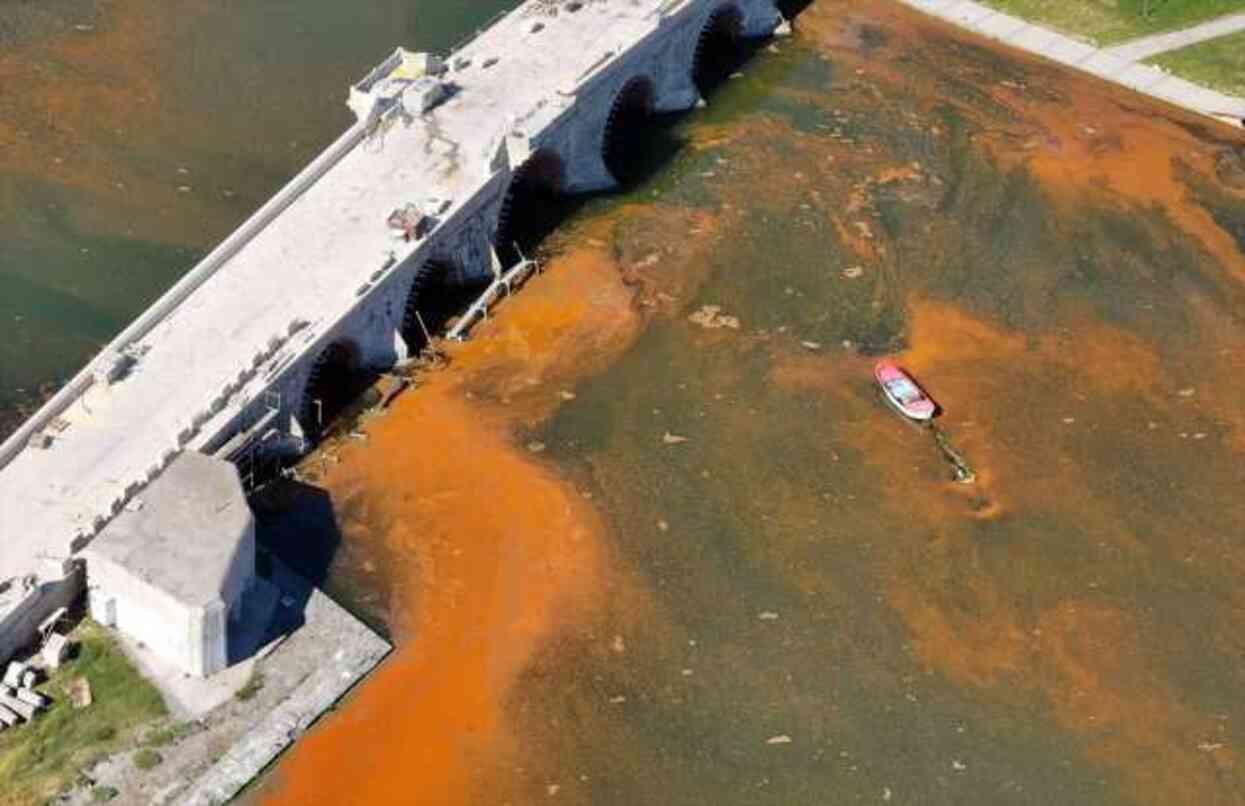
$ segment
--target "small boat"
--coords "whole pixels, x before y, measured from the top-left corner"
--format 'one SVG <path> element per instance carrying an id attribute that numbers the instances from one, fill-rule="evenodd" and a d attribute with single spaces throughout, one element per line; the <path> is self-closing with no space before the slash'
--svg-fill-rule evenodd
<path id="1" fill-rule="evenodd" d="M 937 410 L 936 404 L 904 370 L 890 360 L 881 360 L 875 366 L 875 376 L 887 400 L 902 414 L 912 420 L 920 422 L 926 422 L 932 419 Z"/>

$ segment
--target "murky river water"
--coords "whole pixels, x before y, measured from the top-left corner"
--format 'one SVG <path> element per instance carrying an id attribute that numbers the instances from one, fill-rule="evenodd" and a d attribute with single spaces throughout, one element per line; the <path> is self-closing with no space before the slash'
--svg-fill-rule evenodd
<path id="1" fill-rule="evenodd" d="M 369 442 L 336 445 L 304 467 L 332 496 L 341 534 L 331 581 L 399 639 L 396 656 L 287 758 L 253 800 L 268 803 L 1244 803 L 1245 679 L 1245 495 L 1245 146 L 1237 135 L 1177 117 L 1086 79 L 986 48 L 885 2 L 818 2 L 799 16 L 797 37 L 764 50 L 701 111 L 660 136 L 676 155 L 633 193 L 588 204 L 550 242 L 548 268 L 441 371 L 366 426 Z M 896 353 L 942 404 L 941 428 L 978 472 L 975 485 L 955 484 L 929 433 L 905 425 L 878 400 L 871 378 L 873 356 Z M 129 220 L 153 242 L 200 250 L 264 194 L 257 179 L 247 200 L 200 202 L 207 228 L 182 214 L 125 212 L 120 202 L 73 216 L 75 238 Z M 324 95 L 336 99 L 343 68 L 316 63 L 283 73 L 299 88 L 264 146 L 249 125 L 198 137 L 220 150 L 280 148 Z M 175 153 L 160 181 L 169 205 L 193 203 Z M 345 65 L 374 61 L 377 45 L 362 43 Z M 144 265 L 175 275 L 175 262 L 152 251 Z M 73 193 L 107 193 L 88 171 Z M 308 152 L 293 148 L 277 161 L 288 173 Z M 222 26 L 241 9 L 202 12 Z"/>

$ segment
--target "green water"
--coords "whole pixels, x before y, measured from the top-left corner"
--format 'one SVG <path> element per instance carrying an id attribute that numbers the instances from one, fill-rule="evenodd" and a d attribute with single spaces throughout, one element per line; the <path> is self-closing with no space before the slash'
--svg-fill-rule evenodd
<path id="1" fill-rule="evenodd" d="M 924 87 L 863 83 L 800 42 L 763 55 L 672 136 L 690 142 L 710 126 L 759 127 L 678 159 L 623 201 L 676 212 L 693 208 L 727 215 L 726 233 L 689 263 L 668 268 L 705 277 L 671 317 L 658 317 L 621 361 L 581 386 L 550 423 L 530 435 L 605 514 L 615 567 L 643 594 L 615 600 L 584 632 L 547 650 L 526 677 L 512 709 L 536 760 L 523 771 L 499 773 L 536 802 L 548 781 L 560 782 L 560 796 L 582 803 L 1238 803 L 1245 797 L 1245 780 L 1210 756 L 1241 741 L 1240 640 L 1232 636 L 1245 528 L 1239 371 L 1245 355 L 1245 260 L 1223 266 L 1162 210 L 1110 192 L 1067 206 L 1024 168 L 1001 167 L 975 144 L 982 133 L 1042 128 L 980 89 L 986 78 L 1024 80 L 1055 101 L 1065 78 L 931 37 L 919 47 L 887 53 L 925 76 Z M 943 428 L 988 474 L 978 486 L 958 488 L 927 434 L 907 426 L 881 404 L 872 384 L 870 356 L 909 349 L 944 407 Z M 1239 243 L 1243 200 L 1209 178 L 1187 175 L 1191 197 Z M 877 256 L 863 258 L 830 222 L 861 190 Z M 612 249 L 635 258 L 663 247 L 640 220 L 618 223 Z M 707 303 L 741 319 L 741 329 L 706 332 L 685 317 Z M 920 179 L 867 184 L 884 167 L 917 163 Z M 918 329 L 916 309 L 938 310 L 943 332 Z M 598 649 L 615 632 L 626 640 L 624 657 Z M 586 215 L 612 215 L 608 200 Z M 1203 132 L 1202 148 L 1225 146 Z"/>

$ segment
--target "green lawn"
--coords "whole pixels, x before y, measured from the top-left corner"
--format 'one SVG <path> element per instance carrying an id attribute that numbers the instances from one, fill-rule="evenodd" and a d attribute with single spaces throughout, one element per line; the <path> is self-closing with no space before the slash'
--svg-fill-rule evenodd
<path id="1" fill-rule="evenodd" d="M 1155 57 L 1150 61 L 1185 79 L 1237 96 L 1245 97 L 1245 31 L 1208 41 Z"/>
<path id="2" fill-rule="evenodd" d="M 985 4 L 1019 17 L 1046 24 L 1070 34 L 1095 41 L 1100 44 L 1113 44 L 1149 34 L 1182 28 L 1222 15 L 1245 10 L 1245 0 L 982 0 Z"/>
<path id="3" fill-rule="evenodd" d="M 37 688 L 53 699 L 53 705 L 30 723 L 0 733 L 0 806 L 25 806 L 42 803 L 77 780 L 80 769 L 99 756 L 117 749 L 132 738 L 134 729 L 167 713 L 158 691 L 139 675 L 107 633 L 94 623 L 83 622 L 72 637 L 80 643 L 78 655 Z M 79 710 L 72 709 L 65 687 L 69 680 L 82 675 L 90 682 L 94 704 Z"/>

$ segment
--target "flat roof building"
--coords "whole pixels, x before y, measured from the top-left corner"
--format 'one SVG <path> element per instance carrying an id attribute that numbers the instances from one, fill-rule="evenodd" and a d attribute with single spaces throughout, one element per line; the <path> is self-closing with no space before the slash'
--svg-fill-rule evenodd
<path id="1" fill-rule="evenodd" d="M 253 583 L 255 574 L 255 523 L 234 465 L 190 450 L 180 455 L 81 552 L 87 563 L 87 590 L 91 616 L 101 623 L 118 629 L 185 673 L 205 678 L 229 664 L 228 645 L 230 625 L 240 613 L 243 596 Z"/>

